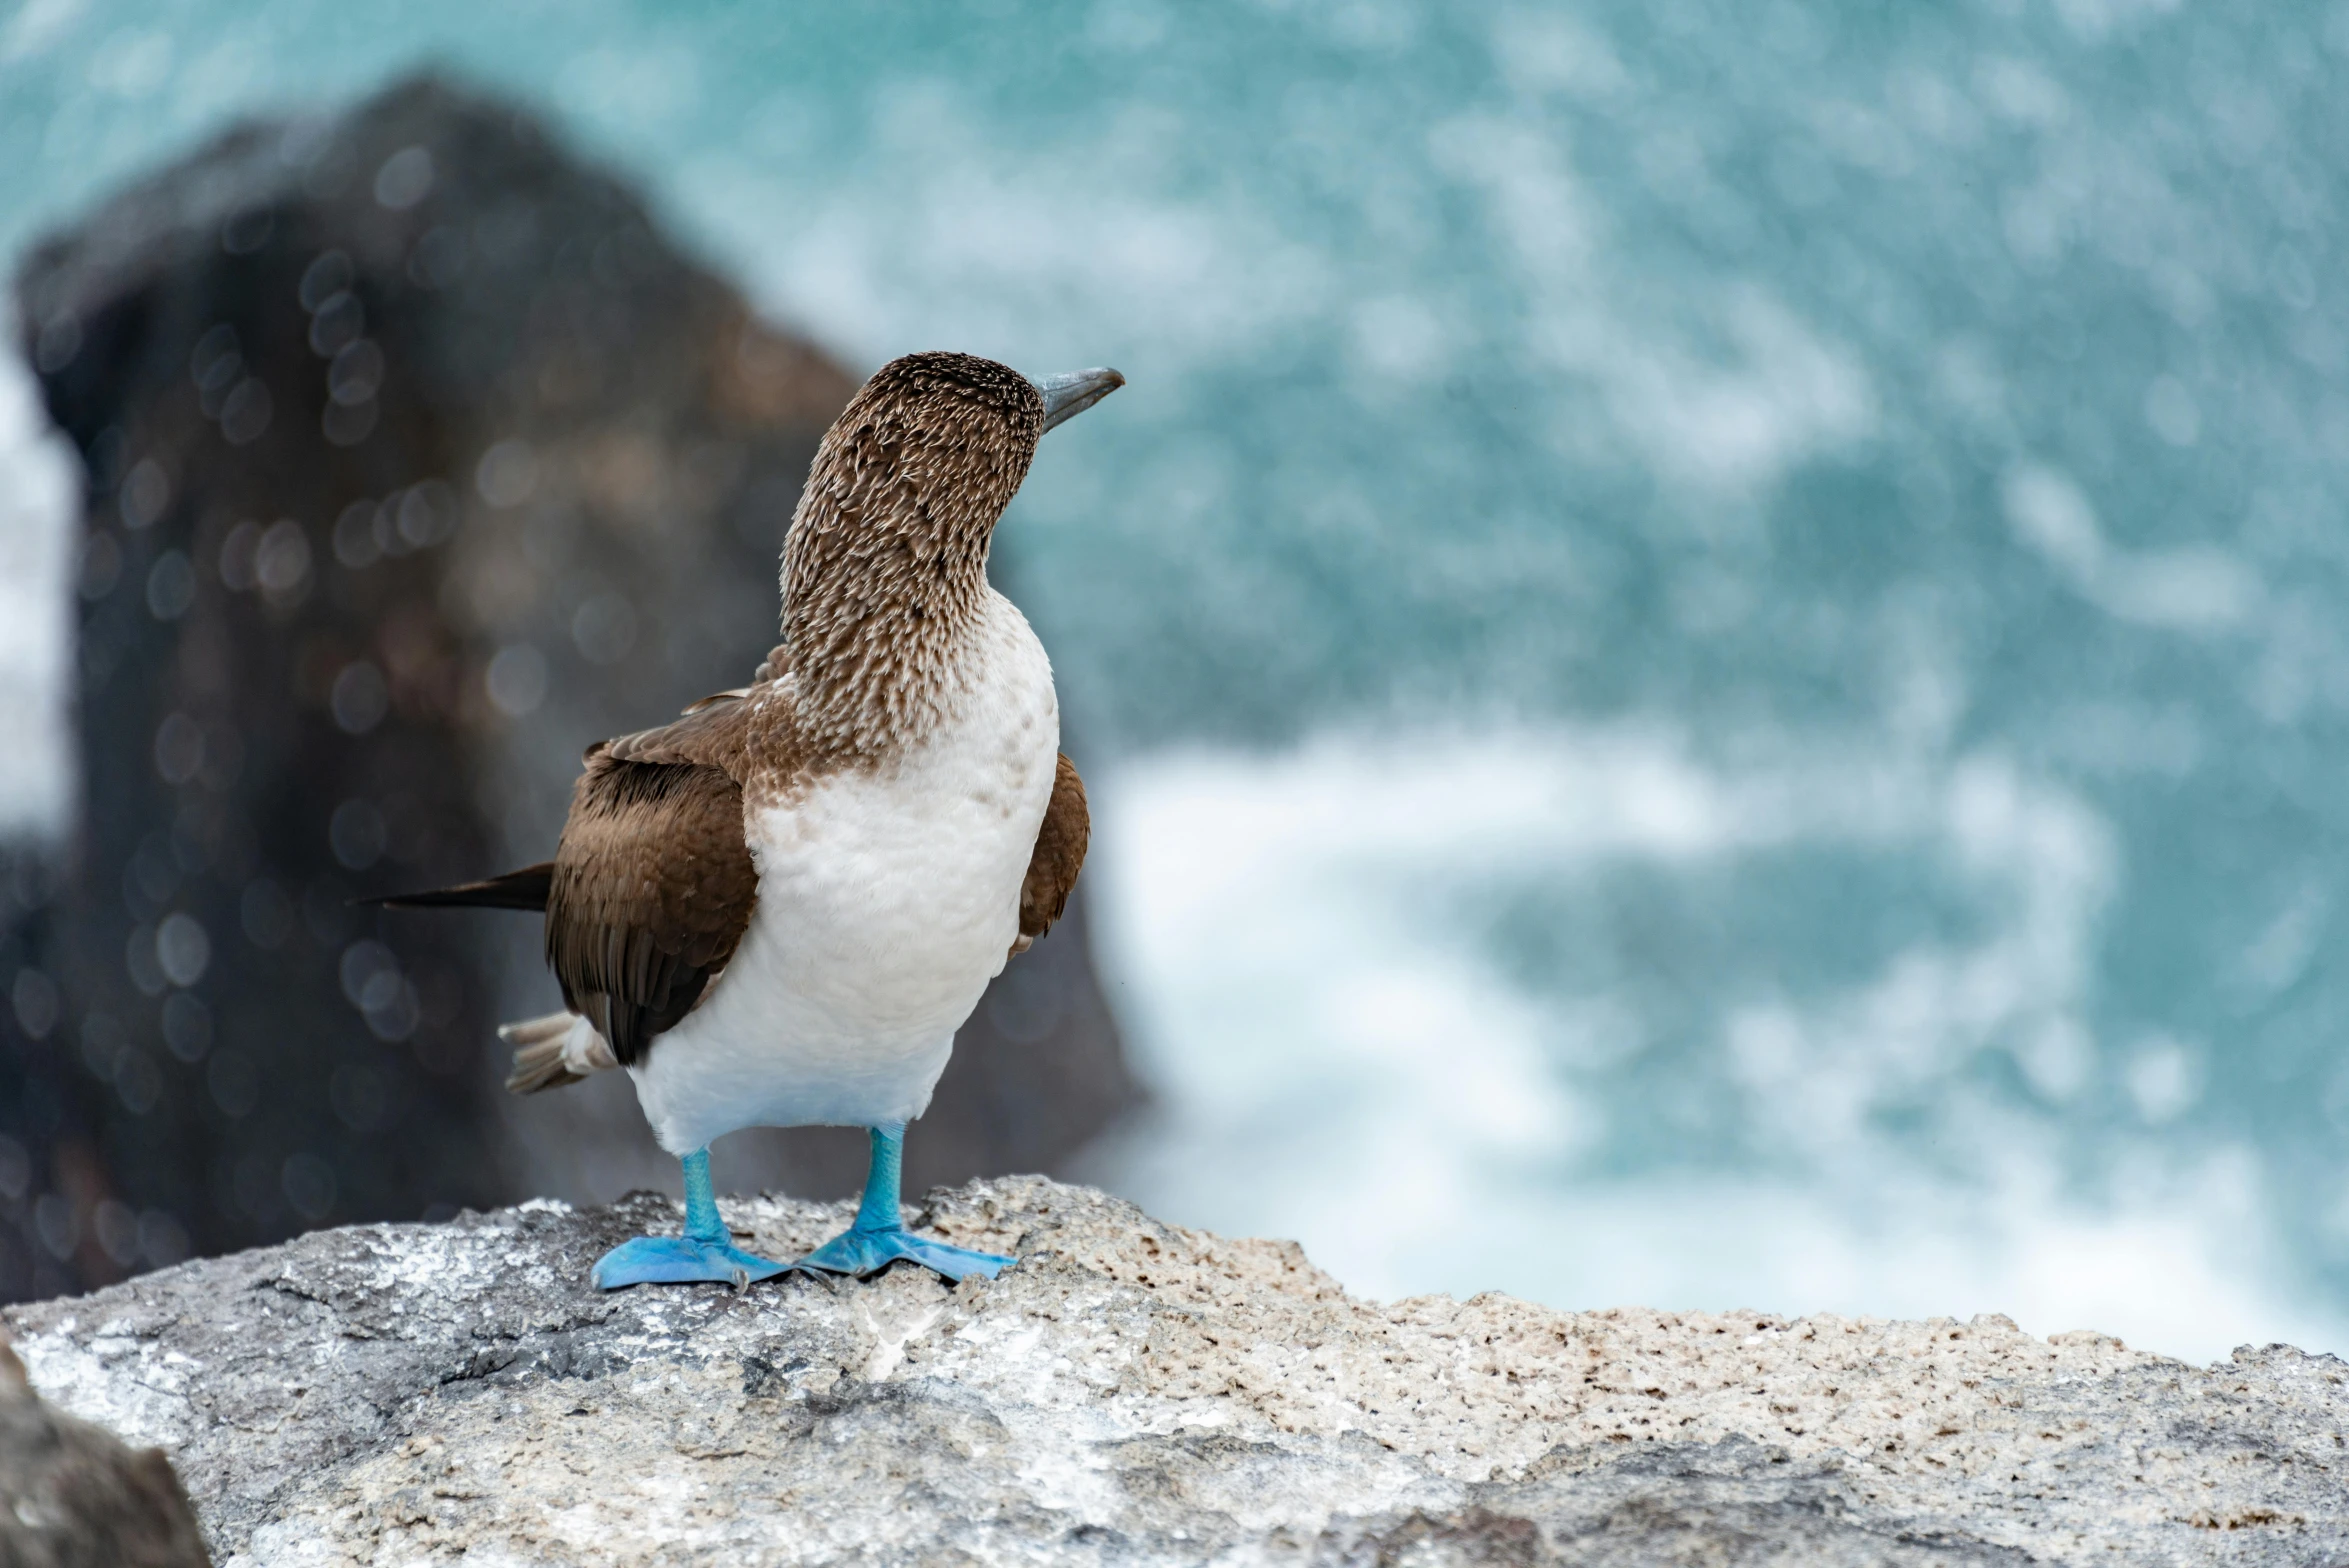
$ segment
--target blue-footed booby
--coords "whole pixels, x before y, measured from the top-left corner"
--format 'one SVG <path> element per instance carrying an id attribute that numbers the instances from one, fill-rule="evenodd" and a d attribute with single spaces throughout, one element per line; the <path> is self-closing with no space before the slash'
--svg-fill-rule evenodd
<path id="1" fill-rule="evenodd" d="M 696 702 L 678 721 L 589 747 L 554 860 L 472 885 L 386 899 L 383 903 L 540 909 L 565 1011 L 500 1030 L 516 1048 L 509 1088 L 526 1094 L 625 1068 L 657 1140 L 682 1162 L 687 1212 L 682 1236 L 632 1238 L 597 1262 L 593 1281 L 605 1290 L 652 1282 L 753 1282 L 796 1267 L 862 1276 L 907 1258 L 952 1279 L 994 1274 L 1013 1260 L 917 1236 L 902 1227 L 899 1185 L 903 1127 L 925 1110 L 959 1029 L 996 973 L 1058 918 L 1084 858 L 1089 826 L 1082 784 L 1060 743 L 1051 664 L 1025 618 L 986 578 L 990 541 L 1045 432 L 1124 385 L 1118 372 L 1100 368 L 1035 382 L 984 358 L 931 351 L 891 361 L 858 392 L 821 442 L 786 540 L 781 569 L 781 641 L 747 686 Z M 860 1208 L 849 1230 L 789 1265 L 740 1250 L 717 1212 L 707 1164 L 711 1141 L 746 1126 L 865 1126 L 872 1157 Z"/>

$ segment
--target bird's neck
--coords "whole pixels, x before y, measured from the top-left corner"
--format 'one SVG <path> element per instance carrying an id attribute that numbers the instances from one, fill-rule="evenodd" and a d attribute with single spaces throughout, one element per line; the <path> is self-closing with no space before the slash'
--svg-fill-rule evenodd
<path id="1" fill-rule="evenodd" d="M 987 594 L 986 563 L 990 531 L 942 524 L 918 508 L 883 528 L 827 526 L 833 519 L 803 515 L 793 529 L 782 560 L 782 629 L 795 679 L 798 731 L 803 742 L 834 757 L 880 759 L 917 740 L 951 712 L 969 677 L 965 667 Z"/>

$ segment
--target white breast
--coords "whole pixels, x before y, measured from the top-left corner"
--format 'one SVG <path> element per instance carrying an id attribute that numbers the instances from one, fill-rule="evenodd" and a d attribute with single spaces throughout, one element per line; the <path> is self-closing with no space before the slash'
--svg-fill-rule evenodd
<path id="1" fill-rule="evenodd" d="M 973 680 L 959 709 L 893 767 L 832 775 L 782 805 L 752 810 L 745 829 L 759 875 L 758 906 L 741 945 L 705 1000 L 631 1069 L 646 1114 L 664 1148 L 682 1155 L 729 1131 L 752 1125 L 872 1125 L 919 1116 L 950 1053 L 953 1035 L 1004 963 L 1016 935 L 1019 892 L 1052 790 L 1058 741 L 1057 704 L 1045 653 L 1015 607 L 991 591 L 971 648 Z"/>

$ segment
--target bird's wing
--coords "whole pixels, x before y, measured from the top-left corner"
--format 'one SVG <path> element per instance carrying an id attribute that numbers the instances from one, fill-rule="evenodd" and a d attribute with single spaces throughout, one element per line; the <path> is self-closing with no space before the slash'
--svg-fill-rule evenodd
<path id="1" fill-rule="evenodd" d="M 571 1010 L 591 1020 L 623 1066 L 637 1062 L 653 1038 L 682 1020 L 733 953 L 756 907 L 757 875 L 745 841 L 741 771 L 750 703 L 738 698 L 716 701 L 665 727 L 591 747 L 554 862 L 546 914 L 547 954 Z"/>
<path id="2" fill-rule="evenodd" d="M 716 766 L 740 783 L 746 759 L 753 711 L 775 704 L 767 729 L 777 732 L 794 699 L 790 678 L 765 679 L 769 666 L 761 665 L 761 680 L 750 686 L 713 694 L 688 705 L 679 718 L 667 724 L 600 742 L 585 754 L 591 763 L 600 753 L 616 761 Z M 770 746 L 782 737 L 772 732 L 766 737 Z"/>
<path id="3" fill-rule="evenodd" d="M 788 646 L 777 645 L 755 671 L 750 685 L 718 692 L 690 703 L 680 712 L 684 718 L 692 718 L 718 706 L 750 697 L 758 686 L 774 683 L 787 697 L 789 688 L 786 681 Z M 665 726 L 660 730 L 640 732 L 644 735 L 658 734 L 672 726 Z"/>
<path id="4" fill-rule="evenodd" d="M 1022 947 L 1045 933 L 1060 917 L 1083 864 L 1089 840 L 1089 817 L 1083 784 L 1071 760 L 1063 753 L 1058 758 L 1054 788 L 1022 887 L 1020 906 L 1020 930 Z"/>

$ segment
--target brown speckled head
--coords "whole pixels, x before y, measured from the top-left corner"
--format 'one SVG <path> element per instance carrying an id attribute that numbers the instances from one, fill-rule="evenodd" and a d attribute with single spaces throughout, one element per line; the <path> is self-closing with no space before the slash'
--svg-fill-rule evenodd
<path id="1" fill-rule="evenodd" d="M 825 435 L 803 491 L 782 564 L 782 630 L 797 688 L 799 719 L 805 738 L 823 752 L 869 755 L 902 742 L 947 695 L 955 640 L 970 624 L 986 594 L 986 563 L 992 532 L 1028 470 L 1047 419 L 1046 394 L 1025 377 L 994 361 L 952 352 L 924 352 L 891 361 L 867 382 Z"/>

